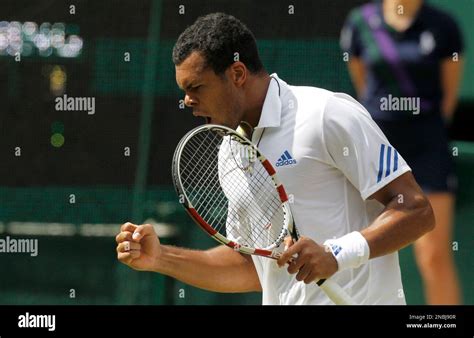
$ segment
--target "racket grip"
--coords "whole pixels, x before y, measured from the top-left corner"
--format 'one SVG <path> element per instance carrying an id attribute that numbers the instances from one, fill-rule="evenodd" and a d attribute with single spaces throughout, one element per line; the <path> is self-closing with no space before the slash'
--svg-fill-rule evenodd
<path id="1" fill-rule="evenodd" d="M 357 305 L 357 303 L 335 282 L 328 279 L 329 280 L 326 280 L 320 285 L 319 286 L 333 302 L 337 305 Z"/>

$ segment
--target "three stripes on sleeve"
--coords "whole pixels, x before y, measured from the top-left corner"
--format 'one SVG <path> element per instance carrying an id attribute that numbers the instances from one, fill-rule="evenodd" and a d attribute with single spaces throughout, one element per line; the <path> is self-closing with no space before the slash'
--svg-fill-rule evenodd
<path id="1" fill-rule="evenodd" d="M 398 171 L 398 153 L 395 148 L 392 148 L 392 146 L 382 144 L 380 145 L 379 162 L 379 168 L 377 176 L 377 183 L 380 182 L 383 176 L 385 177 L 389 176 L 393 172 Z"/>

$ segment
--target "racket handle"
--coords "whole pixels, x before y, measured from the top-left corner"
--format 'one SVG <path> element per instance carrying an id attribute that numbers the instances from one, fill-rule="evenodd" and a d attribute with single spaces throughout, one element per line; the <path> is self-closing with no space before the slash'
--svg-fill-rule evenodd
<path id="1" fill-rule="evenodd" d="M 337 305 L 358 305 L 336 282 L 330 280 L 326 280 L 319 285 L 319 286 L 333 302 Z"/>
<path id="2" fill-rule="evenodd" d="M 358 305 L 352 297 L 351 297 L 335 282 L 331 280 L 325 279 L 320 280 L 315 283 L 323 290 L 330 300 L 331 300 L 337 305 Z M 271 258 L 275 259 L 279 259 L 283 253 L 277 252 Z M 290 262 L 294 261 L 294 257 L 290 258 Z"/>

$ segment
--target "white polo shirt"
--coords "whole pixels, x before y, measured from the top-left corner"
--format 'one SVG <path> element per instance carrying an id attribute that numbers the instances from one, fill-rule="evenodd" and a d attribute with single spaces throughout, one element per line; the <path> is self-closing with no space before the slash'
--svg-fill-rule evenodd
<path id="1" fill-rule="evenodd" d="M 292 210 L 296 225 L 301 235 L 306 236 L 321 244 L 327 239 L 340 237 L 353 231 L 359 231 L 370 225 L 385 207 L 376 200 L 366 200 L 375 192 L 410 169 L 404 160 L 390 144 L 364 107 L 348 95 L 312 87 L 290 86 L 273 74 L 264 103 L 260 120 L 251 139 L 273 165 L 288 194 L 293 196 Z M 360 304 L 405 304 L 397 252 L 373 259 L 359 268 L 337 272 L 332 278 Z M 252 256 L 263 290 L 263 304 L 333 304 L 316 285 L 297 281 L 294 275 L 290 275 L 285 268 L 279 268 L 274 260 L 262 257 Z"/>

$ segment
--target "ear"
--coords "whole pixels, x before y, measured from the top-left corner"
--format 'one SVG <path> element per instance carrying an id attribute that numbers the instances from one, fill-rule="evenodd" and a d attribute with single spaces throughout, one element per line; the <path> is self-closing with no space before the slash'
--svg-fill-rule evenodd
<path id="1" fill-rule="evenodd" d="M 248 70 L 245 65 L 242 62 L 238 61 L 232 64 L 229 69 L 230 73 L 229 75 L 231 80 L 237 88 L 238 87 L 242 87 L 246 81 L 248 74 Z"/>

